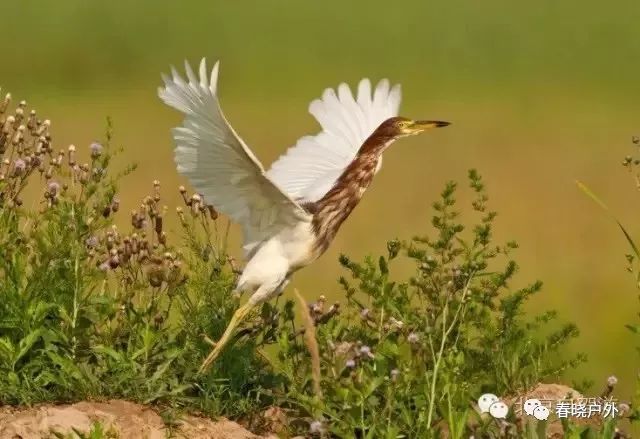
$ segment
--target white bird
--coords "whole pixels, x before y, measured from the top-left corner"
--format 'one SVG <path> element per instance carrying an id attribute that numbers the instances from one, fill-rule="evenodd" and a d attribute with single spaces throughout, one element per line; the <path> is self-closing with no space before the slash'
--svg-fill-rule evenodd
<path id="1" fill-rule="evenodd" d="M 185 114 L 183 124 L 173 130 L 177 169 L 204 198 L 206 202 L 242 226 L 247 263 L 238 280 L 234 291 L 251 293 L 248 301 L 235 312 L 226 330 L 202 365 L 201 371 L 207 368 L 217 357 L 237 326 L 255 306 L 280 294 L 294 272 L 316 260 L 328 247 L 342 223 L 356 206 L 380 167 L 382 152 L 397 138 L 416 134 L 428 129 L 450 125 L 440 121 L 415 121 L 397 116 L 402 95 L 399 84 L 391 87 L 388 80 L 382 79 L 372 92 L 370 80 L 360 80 L 355 98 L 347 84 L 339 84 L 337 91 L 327 88 L 321 98 L 310 103 L 309 111 L 321 125 L 322 131 L 316 135 L 302 137 L 266 171 L 254 154 L 226 120 L 219 103 L 217 85 L 219 63 L 215 64 L 209 75 L 204 58 L 197 76 L 185 61 L 186 81 L 172 68 L 172 77 L 163 76 L 165 86 L 159 88 L 159 96 L 168 105 Z"/>

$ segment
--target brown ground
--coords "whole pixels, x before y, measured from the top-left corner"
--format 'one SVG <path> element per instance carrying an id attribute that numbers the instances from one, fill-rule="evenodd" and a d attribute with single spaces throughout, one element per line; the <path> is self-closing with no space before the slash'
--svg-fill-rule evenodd
<path id="1" fill-rule="evenodd" d="M 121 400 L 113 400 L 106 402 L 82 402 L 70 405 L 45 405 L 29 408 L 0 407 L 0 439 L 35 439 L 55 437 L 54 432 L 66 435 L 73 433 L 74 428 L 81 432 L 89 432 L 96 421 L 100 422 L 106 431 L 111 432 L 105 437 L 123 439 L 163 439 L 169 436 L 169 432 L 158 413 L 148 407 Z M 214 420 L 189 416 L 185 416 L 178 427 L 173 432 L 173 437 L 195 439 L 265 439 L 268 437 L 254 435 L 238 424 L 225 419 Z"/>

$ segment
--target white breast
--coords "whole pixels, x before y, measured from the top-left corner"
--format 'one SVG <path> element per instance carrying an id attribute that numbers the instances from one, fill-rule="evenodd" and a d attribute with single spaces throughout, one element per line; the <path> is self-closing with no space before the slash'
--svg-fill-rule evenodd
<path id="1" fill-rule="evenodd" d="M 237 290 L 252 292 L 262 285 L 271 285 L 275 288 L 292 272 L 309 264 L 315 259 L 312 251 L 315 238 L 310 223 L 302 222 L 293 227 L 284 229 L 273 237 L 259 245 L 252 258 L 248 261 L 238 282 Z"/>

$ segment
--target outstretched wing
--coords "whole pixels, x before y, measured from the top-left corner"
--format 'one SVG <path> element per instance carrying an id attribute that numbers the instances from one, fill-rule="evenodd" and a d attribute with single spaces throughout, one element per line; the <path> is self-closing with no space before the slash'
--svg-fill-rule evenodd
<path id="1" fill-rule="evenodd" d="M 206 202 L 242 225 L 245 235 L 245 250 L 250 251 L 253 246 L 285 226 L 310 220 L 309 214 L 275 185 L 265 173 L 261 164 L 252 152 L 227 121 L 220 107 L 217 95 L 218 62 L 213 68 L 209 77 L 204 58 L 199 67 L 199 79 L 195 75 L 189 64 L 184 62 L 188 83 L 172 67 L 172 77 L 163 75 L 165 86 L 158 89 L 159 97 L 168 105 L 185 114 L 182 126 L 173 129 L 173 137 L 176 145 L 175 156 L 178 171 L 188 179 L 197 192 L 203 195 Z"/>
<path id="2" fill-rule="evenodd" d="M 292 198 L 301 202 L 311 202 L 319 200 L 331 189 L 337 179 L 352 160 L 363 143 L 383 121 L 391 117 L 397 116 L 401 100 L 400 84 L 391 88 L 388 80 L 384 79 L 378 83 L 372 95 L 371 84 L 367 78 L 360 80 L 356 99 L 346 84 L 339 84 L 337 92 L 330 88 L 325 90 L 321 99 L 314 100 L 309 107 L 309 111 L 321 125 L 322 131 L 317 135 L 303 137 L 271 166 L 266 175 Z"/>

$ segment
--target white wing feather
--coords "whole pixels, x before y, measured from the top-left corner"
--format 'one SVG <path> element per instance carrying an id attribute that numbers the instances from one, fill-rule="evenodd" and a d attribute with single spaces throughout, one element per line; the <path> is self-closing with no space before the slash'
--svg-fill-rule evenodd
<path id="1" fill-rule="evenodd" d="M 215 64 L 209 79 L 207 75 L 206 62 L 202 59 L 198 79 L 189 65 L 185 62 L 188 83 L 172 67 L 172 77 L 163 76 L 165 86 L 158 89 L 159 96 L 166 104 L 185 114 L 183 125 L 172 130 L 175 143 L 175 160 L 179 172 L 186 176 L 197 192 L 203 195 L 206 202 L 242 225 L 245 236 L 245 249 L 248 253 L 256 244 L 273 235 L 283 227 L 291 226 L 301 221 L 310 221 L 310 215 L 275 185 L 265 173 L 261 164 L 241 138 L 237 135 L 224 116 L 217 97 L 217 80 L 219 63 Z"/>
<path id="2" fill-rule="evenodd" d="M 309 111 L 321 125 L 322 131 L 317 135 L 303 137 L 271 166 L 266 175 L 293 199 L 308 202 L 317 201 L 331 189 L 337 179 L 352 160 L 363 143 L 383 121 L 391 117 L 397 116 L 401 100 L 401 90 L 399 85 L 390 88 L 388 80 L 384 79 L 378 83 L 372 95 L 370 80 L 365 78 L 360 81 L 356 99 L 345 83 L 338 85 L 337 92 L 330 88 L 325 90 L 321 98 L 310 103 Z"/>

